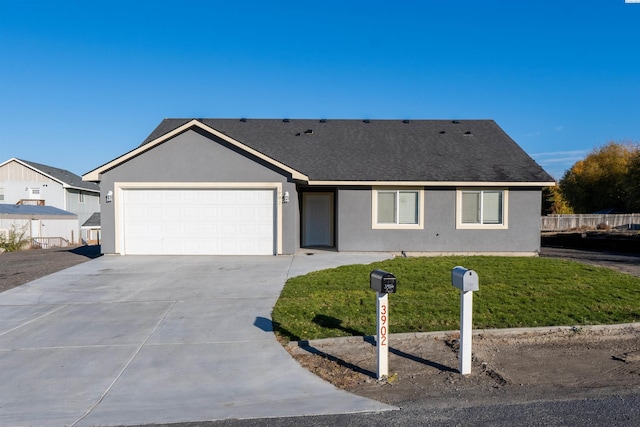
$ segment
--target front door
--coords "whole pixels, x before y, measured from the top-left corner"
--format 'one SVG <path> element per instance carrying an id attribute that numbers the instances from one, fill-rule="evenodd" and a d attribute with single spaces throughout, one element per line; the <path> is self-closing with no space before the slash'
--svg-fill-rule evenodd
<path id="1" fill-rule="evenodd" d="M 31 235 L 30 236 L 32 239 L 37 238 L 39 238 L 41 233 L 41 224 L 40 219 L 32 219 L 31 222 L 31 226 L 30 231 Z"/>
<path id="2" fill-rule="evenodd" d="M 317 246 L 332 247 L 334 230 L 333 223 L 334 214 L 333 216 L 334 194 L 329 192 L 305 192 L 303 195 L 303 220 L 302 245 L 306 247 Z"/>

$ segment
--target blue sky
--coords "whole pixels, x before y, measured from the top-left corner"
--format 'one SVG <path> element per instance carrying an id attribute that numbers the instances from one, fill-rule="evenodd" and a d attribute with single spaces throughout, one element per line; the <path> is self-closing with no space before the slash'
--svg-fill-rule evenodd
<path id="1" fill-rule="evenodd" d="M 136 147 L 165 117 L 417 119 L 493 119 L 557 180 L 576 161 L 608 142 L 640 142 L 640 4 L 629 4 L 622 0 L 459 0 L 455 1 L 417 0 L 168 1 L 72 1 L 0 0 L 0 162 L 15 157 L 63 168 L 81 175 Z"/>

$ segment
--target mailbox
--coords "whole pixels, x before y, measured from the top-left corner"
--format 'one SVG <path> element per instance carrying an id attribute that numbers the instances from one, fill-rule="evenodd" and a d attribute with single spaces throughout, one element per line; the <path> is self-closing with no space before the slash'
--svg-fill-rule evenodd
<path id="1" fill-rule="evenodd" d="M 392 274 L 388 272 L 381 270 L 375 270 L 370 273 L 370 288 L 380 293 L 396 293 L 396 277 Z"/>
<path id="2" fill-rule="evenodd" d="M 452 285 L 457 288 L 458 288 L 464 292 L 471 291 L 479 291 L 479 285 L 478 276 L 476 272 L 465 268 L 460 266 L 455 266 L 452 271 Z"/>

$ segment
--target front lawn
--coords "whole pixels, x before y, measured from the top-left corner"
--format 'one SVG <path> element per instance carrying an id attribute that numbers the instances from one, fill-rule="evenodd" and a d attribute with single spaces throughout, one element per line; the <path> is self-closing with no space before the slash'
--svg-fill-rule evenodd
<path id="1" fill-rule="evenodd" d="M 474 292 L 473 328 L 503 328 L 565 325 L 571 326 L 635 322 L 640 320 L 640 278 L 606 269 L 563 260 L 546 258 L 471 256 L 447 256 L 442 257 L 398 258 L 366 265 L 353 265 L 315 272 L 288 280 L 273 312 L 275 332 L 287 340 L 301 340 L 354 335 L 374 335 L 376 326 L 376 293 L 369 288 L 369 273 L 376 268 L 394 273 L 398 280 L 397 293 L 389 295 L 390 333 L 438 331 L 459 329 L 459 291 L 451 285 L 451 269 L 458 265 L 475 270 L 479 277 L 479 291 Z"/>

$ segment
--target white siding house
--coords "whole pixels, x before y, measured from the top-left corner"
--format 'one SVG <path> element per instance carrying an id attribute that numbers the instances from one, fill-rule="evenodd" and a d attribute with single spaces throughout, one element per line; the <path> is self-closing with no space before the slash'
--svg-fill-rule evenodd
<path id="1" fill-rule="evenodd" d="M 57 208 L 77 215 L 76 224 L 69 243 L 80 243 L 88 239 L 81 227 L 93 214 L 100 211 L 100 196 L 99 187 L 96 183 L 83 182 L 81 177 L 67 170 L 15 158 L 12 158 L 0 164 L 0 204 L 47 206 Z"/>

